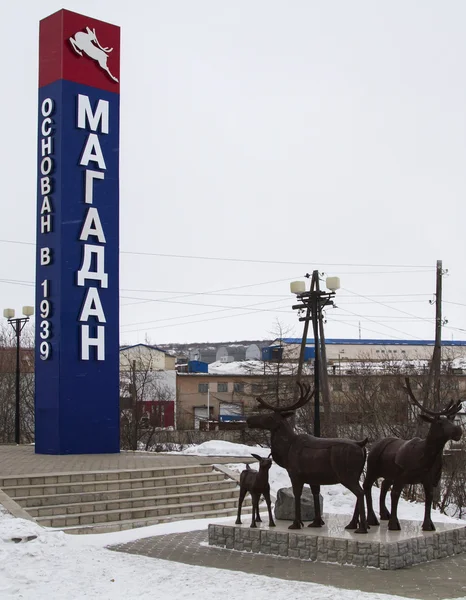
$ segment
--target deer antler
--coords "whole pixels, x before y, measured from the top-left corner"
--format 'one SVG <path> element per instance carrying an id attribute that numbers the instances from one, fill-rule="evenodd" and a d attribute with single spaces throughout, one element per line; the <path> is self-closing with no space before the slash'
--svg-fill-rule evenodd
<path id="1" fill-rule="evenodd" d="M 257 401 L 266 408 L 275 412 L 284 412 L 293 411 L 303 406 L 310 401 L 314 394 L 314 389 L 311 393 L 310 389 L 310 385 L 306 384 L 299 383 L 296 383 L 300 389 L 300 397 L 297 402 L 296 402 L 290 406 L 284 407 L 277 407 L 270 404 L 264 400 L 260 397 L 256 397 Z"/>
<path id="2" fill-rule="evenodd" d="M 455 414 L 461 410 L 461 400 L 455 401 L 451 400 L 445 408 L 440 411 L 433 411 L 424 407 L 416 398 L 412 390 L 408 376 L 405 379 L 406 386 L 404 389 L 406 390 L 414 404 L 420 408 L 424 412 L 432 416 L 450 416 Z"/>
<path id="3" fill-rule="evenodd" d="M 108 53 L 112 52 L 113 48 L 105 48 L 101 46 L 99 42 L 95 33 L 95 29 L 93 29 L 94 37 L 95 37 L 95 41 L 97 45 L 100 49 L 106 53 Z"/>

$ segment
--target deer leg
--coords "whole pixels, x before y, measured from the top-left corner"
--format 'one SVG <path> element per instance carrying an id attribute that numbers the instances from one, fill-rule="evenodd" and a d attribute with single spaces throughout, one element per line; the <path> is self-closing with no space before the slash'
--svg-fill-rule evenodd
<path id="1" fill-rule="evenodd" d="M 301 518 L 301 496 L 303 487 L 303 483 L 299 482 L 292 482 L 293 493 L 295 500 L 295 518 L 293 522 L 289 527 L 289 529 L 300 529 L 303 525 Z"/>
<path id="2" fill-rule="evenodd" d="M 256 528 L 256 517 L 258 513 L 258 507 L 260 496 L 260 495 L 253 493 L 251 493 L 252 499 L 252 521 L 250 527 L 252 528 Z"/>
<path id="3" fill-rule="evenodd" d="M 256 522 L 262 522 L 262 520 L 260 516 L 259 508 L 260 498 L 261 497 L 259 493 L 257 500 L 256 513 Z"/>
<path id="4" fill-rule="evenodd" d="M 356 501 L 354 510 L 352 518 L 350 522 L 345 528 L 346 529 L 355 529 L 358 527 L 359 521 L 359 511 L 358 502 Z"/>
<path id="5" fill-rule="evenodd" d="M 395 483 L 392 488 L 391 495 L 391 515 L 388 524 L 388 530 L 393 531 L 397 531 L 401 530 L 401 526 L 397 517 L 397 508 L 400 495 L 403 488 L 403 484 Z"/>
<path id="6" fill-rule="evenodd" d="M 354 482 L 348 483 L 341 483 L 354 494 L 357 498 L 355 510 L 351 521 L 345 529 L 355 529 L 355 533 L 368 533 L 368 528 L 366 519 L 364 499 L 364 491 L 358 481 Z"/>
<path id="7" fill-rule="evenodd" d="M 379 501 L 380 509 L 380 520 L 389 520 L 391 515 L 390 511 L 386 507 L 386 496 L 393 482 L 389 480 L 384 479 L 381 486 L 380 497 L 380 503 Z M 393 509 L 393 503 L 392 505 L 392 511 Z"/>
<path id="8" fill-rule="evenodd" d="M 109 68 L 105 63 L 106 63 L 106 59 L 104 63 L 98 62 L 102 69 L 103 69 L 107 72 L 111 79 L 118 83 L 119 82 L 117 78 L 114 76 L 112 74 L 109 69 Z"/>
<path id="9" fill-rule="evenodd" d="M 246 494 L 246 490 L 240 489 L 240 493 L 238 503 L 238 507 L 237 518 L 235 524 L 242 524 L 241 519 L 241 510 L 242 504 Z"/>
<path id="10" fill-rule="evenodd" d="M 422 531 L 435 531 L 436 529 L 434 524 L 431 519 L 431 511 L 433 496 L 433 491 L 432 484 L 423 484 L 425 495 L 425 508 L 424 519 L 422 527 Z"/>
<path id="11" fill-rule="evenodd" d="M 367 505 L 367 522 L 369 526 L 378 526 L 379 522 L 376 516 L 373 508 L 372 495 L 372 487 L 376 478 L 371 474 L 369 469 L 368 469 L 363 486 L 365 496 Z"/>
<path id="12" fill-rule="evenodd" d="M 325 523 L 322 518 L 320 506 L 320 486 L 311 486 L 312 496 L 313 494 L 314 506 L 315 516 L 313 521 L 307 527 L 320 527 L 326 524 Z"/>
<path id="13" fill-rule="evenodd" d="M 73 38 L 70 38 L 70 42 L 72 45 L 74 50 L 81 56 L 83 56 L 82 52 L 81 51 L 77 45 Z"/>
<path id="14" fill-rule="evenodd" d="M 268 490 L 263 493 L 266 502 L 268 511 L 269 519 L 269 527 L 275 527 L 275 523 L 273 519 L 271 508 L 271 504 L 270 491 Z"/>

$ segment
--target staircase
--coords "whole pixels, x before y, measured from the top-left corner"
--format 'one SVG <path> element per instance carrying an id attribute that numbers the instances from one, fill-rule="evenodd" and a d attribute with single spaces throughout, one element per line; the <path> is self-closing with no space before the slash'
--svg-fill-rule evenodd
<path id="1" fill-rule="evenodd" d="M 95 533 L 116 531 L 171 521 L 186 519 L 228 517 L 236 514 L 239 491 L 237 483 L 209 465 L 199 465 L 129 470 L 59 474 L 34 476 L 0 477 L 0 488 L 42 526 L 56 528 L 71 533 Z M 250 502 L 246 497 L 244 505 L 244 513 L 250 512 Z"/>

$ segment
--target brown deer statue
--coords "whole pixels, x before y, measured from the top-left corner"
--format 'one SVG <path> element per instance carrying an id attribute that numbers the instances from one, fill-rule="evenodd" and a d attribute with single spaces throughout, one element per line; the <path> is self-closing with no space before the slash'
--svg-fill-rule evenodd
<path id="1" fill-rule="evenodd" d="M 426 531 L 435 531 L 435 527 L 431 519 L 431 511 L 433 496 L 433 488 L 437 486 L 440 480 L 442 469 L 442 455 L 445 444 L 450 440 L 458 441 L 462 435 L 462 427 L 454 423 L 455 416 L 461 408 L 461 401 L 451 402 L 441 411 L 428 410 L 419 403 L 413 392 L 408 378 L 405 378 L 406 390 L 413 403 L 421 409 L 420 419 L 431 424 L 425 439 L 417 438 L 406 440 L 394 437 L 383 438 L 374 444 L 369 453 L 364 489 L 367 502 L 368 525 L 380 525 L 373 509 L 371 489 L 377 478 L 383 478 L 380 495 L 380 520 L 388 520 L 388 529 L 394 532 L 401 529 L 397 514 L 398 500 L 405 484 L 422 484 L 425 492 L 425 508 L 422 529 Z M 386 495 L 391 486 L 391 514 L 387 509 L 385 503 Z"/>
<path id="2" fill-rule="evenodd" d="M 270 457 L 264 458 L 256 454 L 251 455 L 259 461 L 259 471 L 254 471 L 246 463 L 246 469 L 241 472 L 240 479 L 240 491 L 236 524 L 241 524 L 241 509 L 244 498 L 248 492 L 251 494 L 252 502 L 252 517 L 251 528 L 256 528 L 256 522 L 262 522 L 259 511 L 259 502 L 262 495 L 266 501 L 269 518 L 269 527 L 275 527 L 271 509 L 271 503 L 269 479 L 269 471 L 272 465 L 272 460 Z"/>
<path id="3" fill-rule="evenodd" d="M 295 519 L 288 529 L 300 529 L 303 525 L 301 518 L 301 497 L 304 484 L 309 484 L 314 498 L 315 519 L 308 527 L 320 527 L 325 524 L 322 518 L 319 499 L 320 486 L 340 483 L 357 496 L 357 507 L 352 520 L 346 528 L 355 529 L 355 533 L 367 533 L 364 499 L 364 492 L 359 481 L 365 464 L 367 439 L 360 441 L 331 438 L 319 438 L 311 435 L 295 433 L 287 419 L 294 415 L 296 410 L 309 402 L 313 395 L 306 384 L 298 384 L 300 388 L 300 398 L 289 407 L 274 407 L 261 398 L 256 398 L 259 403 L 271 412 L 254 415 L 247 418 L 248 427 L 271 430 L 271 452 L 273 460 L 280 466 L 286 469 L 291 481 L 295 502 Z"/>

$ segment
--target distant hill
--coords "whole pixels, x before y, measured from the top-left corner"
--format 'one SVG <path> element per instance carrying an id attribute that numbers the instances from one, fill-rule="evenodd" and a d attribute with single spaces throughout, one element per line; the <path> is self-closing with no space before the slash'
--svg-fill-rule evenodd
<path id="1" fill-rule="evenodd" d="M 228 361 L 233 360 L 246 360 L 246 350 L 251 346 L 256 345 L 260 350 L 265 347 L 271 344 L 273 340 L 243 340 L 231 342 L 207 342 L 189 343 L 185 344 L 179 343 L 157 344 L 158 347 L 177 357 L 181 363 L 183 359 L 194 359 L 196 355 L 200 355 L 196 359 L 209 363 L 216 362 L 219 351 L 223 355 L 228 357 Z"/>

